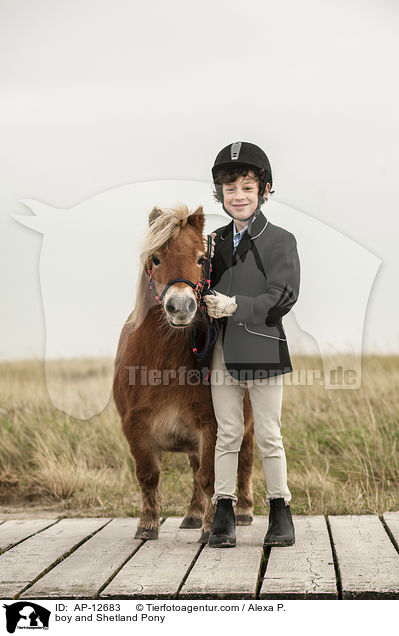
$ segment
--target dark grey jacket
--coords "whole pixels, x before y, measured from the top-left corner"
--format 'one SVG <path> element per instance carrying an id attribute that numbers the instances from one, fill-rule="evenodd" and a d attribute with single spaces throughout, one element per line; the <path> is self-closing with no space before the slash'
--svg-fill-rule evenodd
<path id="1" fill-rule="evenodd" d="M 230 374 L 241 379 L 262 378 L 292 372 L 292 367 L 286 337 L 282 323 L 282 316 L 288 313 L 297 300 L 299 292 L 300 276 L 300 266 L 295 237 L 291 232 L 269 222 L 261 211 L 253 222 L 251 228 L 245 232 L 233 256 L 233 220 L 227 225 L 216 229 L 214 256 L 212 260 L 211 286 L 217 291 L 229 296 L 236 296 L 237 308 L 232 317 L 219 319 L 219 325 L 223 330 L 223 350 L 226 366 Z"/>

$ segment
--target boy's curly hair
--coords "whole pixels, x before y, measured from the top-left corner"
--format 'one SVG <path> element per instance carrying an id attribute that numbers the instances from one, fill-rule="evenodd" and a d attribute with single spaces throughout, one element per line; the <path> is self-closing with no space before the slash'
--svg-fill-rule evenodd
<path id="1" fill-rule="evenodd" d="M 225 184 L 234 182 L 240 176 L 246 177 L 251 171 L 253 174 L 255 179 L 258 183 L 258 185 L 265 182 L 265 187 L 267 182 L 268 173 L 265 169 L 254 166 L 234 166 L 230 167 L 221 167 L 215 171 L 214 184 L 215 188 L 212 195 L 217 202 L 223 203 L 223 192 L 222 185 Z M 267 201 L 267 197 L 265 197 L 262 204 Z M 272 190 L 270 194 L 275 193 Z"/>

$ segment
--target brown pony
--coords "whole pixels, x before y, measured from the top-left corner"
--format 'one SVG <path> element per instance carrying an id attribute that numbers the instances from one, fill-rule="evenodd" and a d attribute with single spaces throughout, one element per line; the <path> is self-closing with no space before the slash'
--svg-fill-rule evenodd
<path id="1" fill-rule="evenodd" d="M 186 206 L 180 205 L 173 209 L 163 210 L 154 207 L 149 216 L 149 226 L 141 249 L 139 278 L 135 308 L 122 329 L 115 364 L 113 392 L 115 402 L 122 421 L 122 427 L 135 460 L 136 474 L 142 492 L 142 507 L 136 538 L 157 539 L 161 513 L 159 483 L 162 451 L 186 452 L 188 456 L 194 479 L 192 498 L 181 528 L 202 528 L 200 542 L 206 542 L 215 509 L 210 501 L 214 484 L 214 455 L 217 427 L 211 397 L 210 384 L 199 374 L 190 342 L 191 329 L 199 321 L 199 347 L 204 342 L 206 321 L 198 310 L 197 298 L 191 286 L 181 281 L 170 286 L 161 303 L 156 300 L 168 282 L 176 278 L 184 278 L 195 284 L 201 280 L 205 240 L 203 234 L 205 218 L 201 207 L 191 214 Z M 247 391 L 244 400 L 245 431 L 239 458 L 236 518 L 238 524 L 246 525 L 252 522 L 253 503 L 251 481 L 253 454 L 253 416 Z M 151 290 L 148 283 L 150 270 L 155 289 Z"/>

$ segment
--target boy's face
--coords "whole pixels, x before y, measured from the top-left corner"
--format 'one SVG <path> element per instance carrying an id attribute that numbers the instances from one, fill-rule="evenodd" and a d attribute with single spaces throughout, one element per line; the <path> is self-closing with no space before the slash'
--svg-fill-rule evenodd
<path id="1" fill-rule="evenodd" d="M 258 194 L 259 184 L 250 170 L 247 176 L 239 176 L 234 182 L 223 184 L 223 188 L 224 206 L 237 221 L 248 218 L 256 209 L 258 202 Z"/>

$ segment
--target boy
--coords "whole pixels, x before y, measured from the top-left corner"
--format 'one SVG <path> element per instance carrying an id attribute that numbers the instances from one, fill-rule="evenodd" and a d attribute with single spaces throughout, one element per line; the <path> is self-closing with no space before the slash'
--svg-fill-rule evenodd
<path id="1" fill-rule="evenodd" d="M 216 199 L 221 202 L 224 210 L 233 219 L 229 224 L 217 229 L 214 234 L 214 255 L 212 261 L 212 286 L 217 294 L 204 297 L 210 317 L 222 318 L 220 331 L 212 355 L 211 392 L 218 428 L 215 452 L 215 491 L 212 500 L 217 507 L 209 538 L 209 545 L 213 547 L 232 547 L 236 545 L 234 507 L 236 503 L 235 488 L 239 452 L 244 432 L 243 405 L 244 391 L 248 388 L 253 412 L 255 437 L 260 449 L 267 488 L 267 501 L 270 505 L 269 526 L 264 539 L 264 546 L 288 546 L 296 541 L 289 503 L 291 496 L 287 483 L 286 458 L 281 436 L 282 374 L 293 371 L 281 318 L 292 308 L 298 297 L 300 268 L 295 237 L 289 232 L 269 222 L 260 210 L 272 185 L 272 171 L 266 154 L 256 145 L 246 142 L 236 142 L 222 149 L 217 156 L 212 170 Z M 212 378 L 229 376 L 228 382 L 212 382 Z"/>

